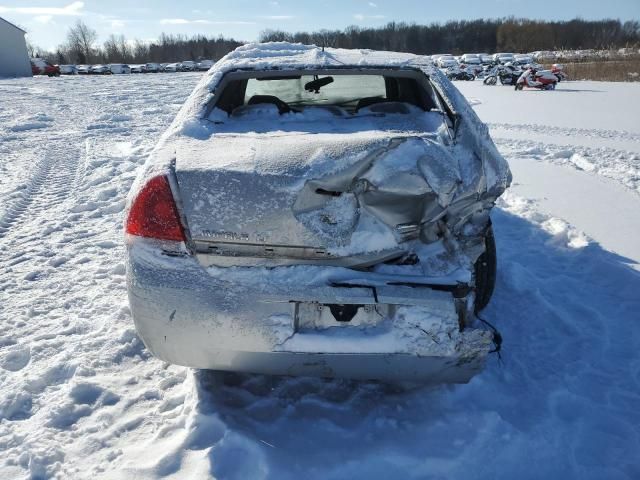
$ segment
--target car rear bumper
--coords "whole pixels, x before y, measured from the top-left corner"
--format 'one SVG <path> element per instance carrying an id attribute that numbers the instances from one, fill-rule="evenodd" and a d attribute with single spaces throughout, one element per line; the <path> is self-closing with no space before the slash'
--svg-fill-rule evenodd
<path id="1" fill-rule="evenodd" d="M 310 270 L 282 267 L 271 269 L 232 268 L 204 269 L 193 257 L 171 258 L 137 240 L 128 244 L 127 280 L 131 310 L 138 334 L 154 355 L 167 362 L 198 368 L 258 373 L 388 380 L 408 380 L 429 383 L 464 383 L 481 370 L 493 342 L 489 331 L 467 328 L 461 332 L 452 293 L 427 288 L 389 287 L 370 288 L 336 286 L 330 282 L 331 275 L 344 269 L 314 267 Z M 359 305 L 358 314 L 349 322 L 336 322 L 323 304 Z"/>

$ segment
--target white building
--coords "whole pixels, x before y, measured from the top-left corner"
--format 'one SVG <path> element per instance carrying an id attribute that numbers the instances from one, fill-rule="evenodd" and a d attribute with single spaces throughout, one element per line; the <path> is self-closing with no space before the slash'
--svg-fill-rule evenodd
<path id="1" fill-rule="evenodd" d="M 19 77 L 32 76 L 32 72 L 25 39 L 25 31 L 0 17 L 0 77 Z"/>

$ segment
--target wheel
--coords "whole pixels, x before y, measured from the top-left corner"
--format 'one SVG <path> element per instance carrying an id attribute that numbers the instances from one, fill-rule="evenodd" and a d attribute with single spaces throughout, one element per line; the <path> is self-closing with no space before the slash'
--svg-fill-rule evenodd
<path id="1" fill-rule="evenodd" d="M 475 308 L 475 312 L 478 312 L 485 308 L 491 299 L 495 285 L 497 269 L 497 256 L 495 240 L 491 223 L 489 225 L 485 239 L 485 251 L 477 260 L 475 264 L 475 281 L 476 285 Z"/>
<path id="2" fill-rule="evenodd" d="M 523 84 L 516 84 L 515 86 L 515 90 L 518 91 L 523 90 Z"/>

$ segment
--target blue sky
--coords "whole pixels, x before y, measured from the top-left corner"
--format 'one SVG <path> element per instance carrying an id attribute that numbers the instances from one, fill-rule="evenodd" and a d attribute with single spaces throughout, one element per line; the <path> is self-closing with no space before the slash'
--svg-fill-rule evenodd
<path id="1" fill-rule="evenodd" d="M 111 33 L 124 34 L 129 38 L 154 39 L 162 32 L 187 34 L 224 35 L 247 41 L 257 39 L 260 31 L 269 28 L 289 31 L 344 28 L 349 25 L 378 26 L 391 21 L 426 23 L 456 19 L 492 18 L 512 15 L 540 19 L 566 20 L 579 16 L 586 19 L 614 18 L 640 20 L 640 0 L 423 0 L 317 0 L 313 2 L 300 0 L 87 0 L 0 0 L 0 16 L 26 29 L 32 42 L 45 48 L 53 48 L 64 41 L 67 29 L 79 18 L 98 31 L 100 43 Z"/>

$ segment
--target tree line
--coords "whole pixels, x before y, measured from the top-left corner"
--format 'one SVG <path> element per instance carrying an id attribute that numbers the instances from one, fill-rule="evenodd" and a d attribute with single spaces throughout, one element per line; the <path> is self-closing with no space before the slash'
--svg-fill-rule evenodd
<path id="1" fill-rule="evenodd" d="M 425 25 L 391 22 L 382 27 L 366 28 L 351 26 L 341 30 L 324 30 L 291 33 L 279 30 L 266 30 L 260 33 L 260 41 L 285 41 L 331 47 L 360 48 L 408 52 L 418 54 L 513 51 L 526 52 L 537 50 L 617 49 L 623 47 L 640 46 L 640 21 L 596 20 L 547 21 L 511 18 L 450 21 Z M 211 59 L 216 60 L 244 43 L 230 38 L 199 35 L 190 37 L 163 33 L 157 40 L 150 42 L 130 41 L 123 35 L 111 35 L 99 46 L 97 32 L 79 20 L 68 32 L 66 41 L 53 52 L 44 51 L 29 44 L 30 56 L 41 57 L 58 64 L 171 62 L 189 60 Z"/>
<path id="2" fill-rule="evenodd" d="M 98 36 L 96 31 L 79 20 L 74 26 L 70 27 L 65 42 L 52 52 L 44 51 L 36 46 L 28 44 L 29 56 L 44 58 L 55 64 L 86 64 L 109 63 L 140 63 L 155 62 L 160 63 L 190 60 L 212 59 L 216 60 L 244 43 L 221 36 L 212 38 L 201 35 L 196 35 L 191 37 L 162 33 L 157 40 L 150 42 L 144 42 L 137 39 L 130 41 L 123 35 L 110 35 L 100 46 L 97 42 Z"/>
<path id="3" fill-rule="evenodd" d="M 567 21 L 547 21 L 511 18 L 450 21 L 426 25 L 392 22 L 377 28 L 363 28 L 352 26 L 342 30 L 322 30 L 314 32 L 299 32 L 293 33 L 277 30 L 266 30 L 261 33 L 259 41 L 284 41 L 316 44 L 320 46 L 398 51 L 420 54 L 480 52 L 492 53 L 501 51 L 528 52 L 539 50 L 613 49 L 640 45 L 640 22 L 607 19 L 593 21 L 578 19 Z"/>

